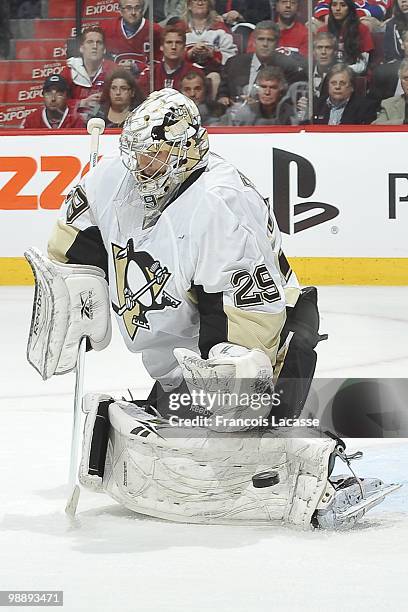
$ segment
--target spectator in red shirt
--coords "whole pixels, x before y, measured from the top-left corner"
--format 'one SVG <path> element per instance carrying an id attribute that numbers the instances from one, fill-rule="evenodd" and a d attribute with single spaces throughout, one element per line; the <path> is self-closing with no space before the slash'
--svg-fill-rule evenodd
<path id="1" fill-rule="evenodd" d="M 115 56 L 123 54 L 133 55 L 135 62 L 148 64 L 150 48 L 149 39 L 149 32 L 150 22 L 143 17 L 145 6 L 144 0 L 120 0 L 119 4 L 119 8 L 121 16 L 114 20 L 110 20 L 104 27 L 106 39 L 106 45 L 108 52 Z M 156 59 L 160 59 L 160 37 L 162 28 L 154 22 L 153 26 L 154 48 L 154 54 Z"/>
<path id="2" fill-rule="evenodd" d="M 357 13 L 355 3 L 351 0 L 331 0 L 327 25 L 322 27 L 317 31 L 329 31 L 336 37 L 338 44 L 337 60 L 344 62 L 352 68 L 355 74 L 363 74 L 366 72 L 370 53 L 374 48 L 373 40 L 370 31 L 364 24 L 360 23 Z"/>
<path id="3" fill-rule="evenodd" d="M 159 90 L 163 88 L 172 88 L 180 91 L 181 81 L 186 74 L 193 70 L 199 73 L 203 72 L 197 67 L 185 59 L 186 34 L 184 29 L 180 25 L 168 25 L 162 33 L 162 42 L 160 48 L 163 54 L 163 59 L 154 65 L 154 90 Z M 149 94 L 150 78 L 150 70 L 149 66 L 141 75 L 138 82 L 144 92 Z"/>
<path id="4" fill-rule="evenodd" d="M 61 129 L 80 128 L 84 127 L 84 123 L 74 110 L 69 108 L 68 103 L 69 86 L 65 79 L 59 75 L 51 75 L 45 80 L 42 93 L 44 97 L 44 107 L 36 110 L 25 118 L 21 126 L 22 128 L 31 129 Z"/>
<path id="5" fill-rule="evenodd" d="M 280 29 L 280 36 L 277 51 L 285 52 L 287 54 L 300 54 L 307 57 L 308 47 L 308 34 L 306 26 L 298 20 L 297 15 L 299 7 L 299 0 L 277 0 L 275 7 L 276 20 Z"/>
<path id="6" fill-rule="evenodd" d="M 103 30 L 98 25 L 83 29 L 80 39 L 80 57 L 72 57 L 67 60 L 67 64 L 61 74 L 68 83 L 72 99 L 76 101 L 76 110 L 83 116 L 84 122 L 93 113 L 98 109 L 99 104 L 104 84 L 109 73 L 116 68 L 115 63 L 108 59 L 104 59 L 105 49 L 105 39 Z"/>

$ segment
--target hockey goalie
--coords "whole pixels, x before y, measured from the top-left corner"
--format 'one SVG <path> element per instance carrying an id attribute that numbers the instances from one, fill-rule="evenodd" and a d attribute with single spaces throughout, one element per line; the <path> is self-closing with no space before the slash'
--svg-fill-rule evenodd
<path id="1" fill-rule="evenodd" d="M 174 90 L 166 89 L 153 93 L 129 115 L 120 138 L 120 154 L 100 161 L 69 194 L 49 242 L 47 258 L 34 248 L 26 253 L 37 281 L 27 358 L 45 379 L 74 369 L 81 339 L 86 336 L 89 349 L 103 350 L 110 341 L 110 311 L 114 315 L 128 350 L 141 353 L 145 367 L 156 382 L 148 398 L 128 402 L 103 395 L 87 395 L 82 402 L 85 419 L 79 477 L 81 485 L 105 493 L 136 512 L 175 521 L 215 523 L 264 523 L 336 528 L 350 526 L 396 487 L 375 478 L 361 479 L 354 475 L 333 477 L 332 472 L 336 456 L 350 464 L 343 442 L 335 437 L 306 436 L 300 429 L 271 427 L 271 415 L 294 419 L 301 414 L 317 364 L 315 348 L 320 339 L 316 288 L 301 288 L 281 249 L 281 236 L 269 205 L 247 178 L 223 159 L 209 151 L 208 135 L 193 102 Z M 253 397 L 270 398 L 254 406 Z M 282 398 L 275 406 L 274 397 Z"/>

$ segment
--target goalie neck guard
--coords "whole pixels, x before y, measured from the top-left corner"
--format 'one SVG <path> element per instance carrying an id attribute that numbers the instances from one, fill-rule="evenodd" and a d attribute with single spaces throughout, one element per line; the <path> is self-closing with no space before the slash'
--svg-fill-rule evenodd
<path id="1" fill-rule="evenodd" d="M 128 117 L 124 125 L 119 144 L 122 162 L 132 174 L 136 182 L 136 187 L 144 203 L 145 209 L 144 228 L 154 225 L 169 200 L 175 196 L 180 186 L 197 170 L 205 168 L 208 164 L 209 148 L 207 131 L 201 124 L 200 114 L 194 102 L 175 90 L 169 88 L 154 92 L 136 109 Z"/>

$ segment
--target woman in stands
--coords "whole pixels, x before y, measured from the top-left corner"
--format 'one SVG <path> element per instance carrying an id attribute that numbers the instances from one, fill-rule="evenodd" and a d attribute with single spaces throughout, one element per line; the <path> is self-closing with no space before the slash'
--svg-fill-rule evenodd
<path id="1" fill-rule="evenodd" d="M 357 13 L 355 3 L 351 0 L 331 0 L 327 25 L 322 27 L 317 31 L 328 31 L 334 35 L 338 42 L 338 60 L 347 64 L 352 68 L 355 74 L 365 74 L 368 65 L 370 54 L 374 48 L 373 40 L 369 28 L 360 22 Z"/>
<path id="2" fill-rule="evenodd" d="M 384 37 L 384 58 L 386 62 L 403 59 L 405 57 L 404 48 L 402 41 L 402 35 L 404 31 L 408 30 L 408 0 L 394 0 L 393 11 L 393 18 L 387 22 Z"/>
<path id="3" fill-rule="evenodd" d="M 193 63 L 196 63 L 202 67 L 207 74 L 214 71 L 218 72 L 223 64 L 231 57 L 237 53 L 237 48 L 227 26 L 220 15 L 215 11 L 215 5 L 214 0 L 187 0 L 184 18 L 187 35 L 186 36 L 187 59 Z"/>
<path id="4" fill-rule="evenodd" d="M 117 69 L 111 73 L 105 82 L 101 98 L 101 105 L 99 111 L 95 116 L 104 119 L 107 128 L 121 128 L 129 113 L 135 108 L 141 104 L 145 97 L 129 71 L 125 69 Z"/>

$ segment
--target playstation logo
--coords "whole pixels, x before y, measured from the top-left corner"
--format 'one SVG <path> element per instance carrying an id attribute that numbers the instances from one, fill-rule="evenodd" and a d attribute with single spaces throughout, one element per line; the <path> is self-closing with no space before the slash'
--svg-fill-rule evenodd
<path id="1" fill-rule="evenodd" d="M 338 216 L 340 210 L 333 205 L 326 203 L 313 201 L 296 203 L 292 203 L 290 190 L 291 180 L 291 173 L 297 177 L 297 192 L 295 197 L 306 199 L 312 196 L 316 188 L 316 174 L 313 166 L 306 158 L 274 147 L 273 152 L 273 195 L 274 211 L 280 230 L 287 234 L 294 234 L 326 222 Z M 295 220 L 298 216 L 309 211 L 314 213 L 300 220 Z"/>

